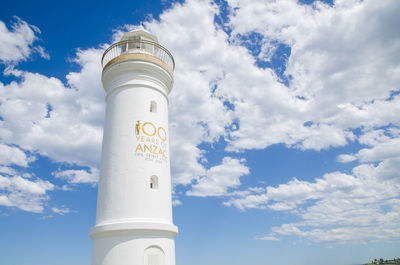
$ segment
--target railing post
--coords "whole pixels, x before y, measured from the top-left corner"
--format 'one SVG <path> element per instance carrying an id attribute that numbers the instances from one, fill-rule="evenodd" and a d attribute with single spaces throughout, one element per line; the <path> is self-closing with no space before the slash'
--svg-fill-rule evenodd
<path id="1" fill-rule="evenodd" d="M 108 48 L 104 53 L 101 60 L 103 68 L 109 62 L 115 58 L 125 53 L 128 53 L 130 44 L 134 47 L 139 47 L 134 51 L 139 50 L 136 52 L 140 53 L 140 49 L 146 53 L 149 53 L 153 56 L 159 59 L 171 68 L 172 72 L 175 67 L 175 63 L 172 56 L 169 51 L 160 45 L 156 43 L 149 41 L 141 41 L 125 40 L 115 43 Z"/>

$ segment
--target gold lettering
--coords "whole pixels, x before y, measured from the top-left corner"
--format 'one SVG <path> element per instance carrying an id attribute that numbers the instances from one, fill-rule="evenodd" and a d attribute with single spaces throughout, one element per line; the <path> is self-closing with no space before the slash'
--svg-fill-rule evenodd
<path id="1" fill-rule="evenodd" d="M 149 122 L 147 122 L 142 125 L 142 129 L 143 133 L 147 135 L 148 136 L 154 136 L 156 134 L 157 130 L 155 126 L 151 123 Z M 149 126 L 152 127 L 153 132 L 149 133 L 148 128 Z"/>
<path id="2" fill-rule="evenodd" d="M 159 127 L 157 131 L 158 136 L 161 140 L 165 142 L 167 139 L 167 135 L 165 129 L 163 127 Z"/>
<path id="3" fill-rule="evenodd" d="M 143 150 L 140 143 L 139 145 L 138 143 L 138 145 L 135 152 L 138 152 L 139 149 L 142 153 L 143 151 Z"/>
<path id="4" fill-rule="evenodd" d="M 140 131 L 140 122 L 141 121 L 137 120 L 137 123 L 135 127 L 135 131 L 136 135 L 139 135 Z"/>
<path id="5" fill-rule="evenodd" d="M 150 148 L 148 145 L 144 144 L 144 152 L 146 152 L 146 148 L 150 153 L 152 152 L 152 148 L 150 144 Z"/>
<path id="6" fill-rule="evenodd" d="M 135 133 L 136 139 L 138 143 L 135 152 L 138 155 L 145 156 L 147 160 L 151 160 L 155 159 L 161 163 L 161 161 L 167 161 L 167 134 L 166 130 L 162 127 L 158 127 L 153 124 L 154 123 L 148 122 L 141 123 L 138 119 L 135 125 Z"/>
<path id="7" fill-rule="evenodd" d="M 159 146 L 153 145 L 153 152 L 151 153 L 156 154 L 157 154 L 156 151 L 158 147 Z"/>

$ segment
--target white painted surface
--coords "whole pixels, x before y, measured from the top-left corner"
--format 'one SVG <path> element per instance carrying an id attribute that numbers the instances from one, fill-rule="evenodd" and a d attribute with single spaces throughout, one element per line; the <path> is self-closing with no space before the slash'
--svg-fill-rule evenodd
<path id="1" fill-rule="evenodd" d="M 102 77 L 103 85 L 107 94 L 106 99 L 107 104 L 104 130 L 100 180 L 98 186 L 98 195 L 96 223 L 90 234 L 93 240 L 93 250 L 92 265 L 147 265 L 159 263 L 159 265 L 175 265 L 174 239 L 178 231 L 173 224 L 172 213 L 169 141 L 168 126 L 168 95 L 172 87 L 173 77 L 164 69 L 160 66 L 146 61 L 127 60 L 115 64 L 106 68 Z M 150 186 L 152 176 L 157 176 L 157 189 Z M 156 103 L 156 111 L 150 112 L 151 103 Z"/>

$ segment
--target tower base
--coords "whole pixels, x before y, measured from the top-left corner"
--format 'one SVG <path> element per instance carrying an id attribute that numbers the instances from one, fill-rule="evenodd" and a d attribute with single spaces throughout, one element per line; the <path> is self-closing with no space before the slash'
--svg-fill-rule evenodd
<path id="1" fill-rule="evenodd" d="M 145 223 L 131 222 L 129 223 L 118 223 L 99 225 L 91 229 L 90 235 L 93 240 L 93 248 L 92 265 L 168 265 L 175 264 L 175 248 L 174 239 L 178 231 L 176 226 L 168 224 L 158 223 Z"/>

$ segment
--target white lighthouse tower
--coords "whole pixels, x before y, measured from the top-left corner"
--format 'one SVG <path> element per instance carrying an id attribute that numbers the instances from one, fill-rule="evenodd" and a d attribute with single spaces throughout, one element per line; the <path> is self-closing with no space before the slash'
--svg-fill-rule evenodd
<path id="1" fill-rule="evenodd" d="M 93 243 L 92 265 L 175 265 L 175 248 L 174 239 L 179 231 L 173 223 L 171 196 L 170 161 L 168 124 L 168 95 L 172 89 L 174 64 L 173 57 L 166 49 L 159 45 L 156 36 L 140 28 L 124 35 L 120 42 L 114 44 L 105 51 L 102 60 L 103 69 L 102 80 L 106 95 L 106 114 L 102 149 L 101 174 L 98 189 L 96 224 L 90 232 Z"/>

